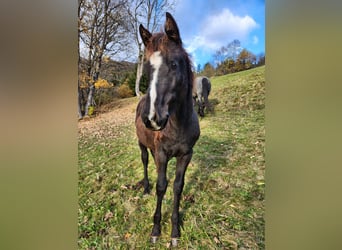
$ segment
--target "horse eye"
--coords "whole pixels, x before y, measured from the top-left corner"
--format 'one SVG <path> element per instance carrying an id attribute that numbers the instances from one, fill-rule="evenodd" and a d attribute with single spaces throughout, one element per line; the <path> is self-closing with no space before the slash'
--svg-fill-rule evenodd
<path id="1" fill-rule="evenodd" d="M 177 63 L 174 61 L 172 61 L 171 64 L 171 69 L 174 70 L 177 68 Z"/>

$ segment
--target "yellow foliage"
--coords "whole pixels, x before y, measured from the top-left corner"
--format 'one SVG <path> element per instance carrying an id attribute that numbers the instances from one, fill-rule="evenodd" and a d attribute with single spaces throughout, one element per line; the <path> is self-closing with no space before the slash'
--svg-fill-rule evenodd
<path id="1" fill-rule="evenodd" d="M 129 87 L 127 83 L 126 82 L 120 86 L 117 91 L 120 97 L 123 98 L 131 97 L 133 96 L 133 92 Z"/>
<path id="2" fill-rule="evenodd" d="M 100 78 L 95 82 L 94 86 L 95 84 L 95 88 L 109 88 L 113 87 L 113 84 L 108 82 L 107 80 Z"/>
<path id="3" fill-rule="evenodd" d="M 94 112 L 94 107 L 93 106 L 89 106 L 88 109 L 88 115 L 91 116 Z"/>
<path id="4" fill-rule="evenodd" d="M 106 56 L 104 56 L 103 59 L 104 62 L 107 63 L 110 61 L 110 57 Z"/>
<path id="5" fill-rule="evenodd" d="M 79 77 L 80 85 L 81 88 L 85 88 L 88 87 L 88 83 L 92 80 L 91 79 L 86 72 L 83 71 L 79 73 Z"/>

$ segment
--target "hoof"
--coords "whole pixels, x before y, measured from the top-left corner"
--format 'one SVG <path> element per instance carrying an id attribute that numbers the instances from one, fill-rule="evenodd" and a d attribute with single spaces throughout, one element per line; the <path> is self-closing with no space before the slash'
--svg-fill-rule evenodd
<path id="1" fill-rule="evenodd" d="M 172 238 L 171 241 L 171 246 L 173 247 L 177 247 L 178 245 L 178 238 Z"/>
<path id="2" fill-rule="evenodd" d="M 158 238 L 158 236 L 151 236 L 151 243 L 155 244 L 157 242 Z"/>

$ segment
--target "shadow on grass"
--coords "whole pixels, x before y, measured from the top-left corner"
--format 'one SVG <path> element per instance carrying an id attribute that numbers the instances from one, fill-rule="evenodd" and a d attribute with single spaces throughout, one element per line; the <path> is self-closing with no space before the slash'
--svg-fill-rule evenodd
<path id="1" fill-rule="evenodd" d="M 229 157 L 232 151 L 233 143 L 230 139 L 224 138 L 217 140 L 207 135 L 201 135 L 194 149 L 194 153 L 186 174 L 186 179 L 182 197 L 180 215 L 181 226 L 183 229 L 183 222 L 187 212 L 197 201 L 196 193 L 199 192 L 205 191 L 217 185 L 216 181 L 212 176 L 213 172 L 221 171 L 223 167 L 227 168 Z M 163 206 L 167 206 L 162 215 L 162 221 L 169 223 L 172 212 L 173 195 L 166 200 Z M 169 184 L 167 189 L 173 189 L 174 174 L 176 161 L 173 159 L 169 161 L 167 173 Z M 152 191 L 150 195 L 153 195 L 156 201 L 155 188 L 155 184 L 156 180 L 149 175 L 150 187 Z M 132 185 L 132 188 L 138 193 L 143 193 L 143 188 L 142 183 L 140 180 L 136 185 Z M 155 167 L 154 164 L 149 164 L 149 169 Z"/>
<path id="2" fill-rule="evenodd" d="M 215 110 L 216 106 L 220 103 L 218 99 L 216 98 L 212 98 L 214 99 L 209 98 L 209 105 L 208 110 L 211 114 L 215 114 Z"/>
<path id="3" fill-rule="evenodd" d="M 213 173 L 219 171 L 223 168 L 227 168 L 229 163 L 229 155 L 232 153 L 233 143 L 230 139 L 224 138 L 221 140 L 216 140 L 206 135 L 202 135 L 198 141 L 194 149 L 194 154 L 192 160 L 193 164 L 188 167 L 187 176 L 187 181 L 184 188 L 183 193 L 181 218 L 183 222 L 183 219 L 187 211 L 196 202 L 196 193 L 198 192 L 205 191 L 211 188 L 217 184 L 216 180 L 212 176 Z M 195 168 L 191 172 L 191 168 Z"/>
<path id="4" fill-rule="evenodd" d="M 229 167 L 229 157 L 234 146 L 232 140 L 226 136 L 219 138 L 204 134 L 202 134 L 196 144 L 193 150 L 194 151 L 192 159 L 187 171 L 184 189 L 182 195 L 180 214 L 180 225 L 183 231 L 184 229 L 183 222 L 188 220 L 184 219 L 192 214 L 187 215 L 188 211 L 199 202 L 200 198 L 199 192 L 205 192 L 213 187 L 217 186 L 217 182 L 213 176 L 213 174 L 222 171 L 223 168 Z M 162 224 L 167 223 L 170 227 L 171 223 L 170 220 L 173 208 L 173 182 L 175 177 L 176 159 L 174 158 L 168 162 L 167 177 L 169 182 L 168 189 L 172 194 L 170 196 L 164 197 L 162 217 Z M 149 215 L 152 216 L 155 208 L 156 198 L 155 190 L 156 178 L 150 171 L 155 171 L 155 163 L 151 160 L 149 163 L 149 178 L 151 191 L 150 204 L 153 208 Z M 135 194 L 133 196 L 143 197 L 143 184 L 140 178 L 125 186 Z M 143 164 L 139 161 L 139 167 L 143 168 Z M 149 157 L 152 159 L 152 156 L 149 152 Z M 149 220 L 152 224 L 152 220 Z"/>
<path id="5" fill-rule="evenodd" d="M 208 114 L 214 115 L 215 113 L 215 107 L 219 104 L 219 100 L 216 98 L 212 98 L 214 99 L 209 98 L 208 102 L 209 102 L 208 108 L 207 106 L 204 111 L 204 116 L 206 116 Z M 194 107 L 194 111 L 195 110 L 199 117 L 200 119 L 199 113 L 198 105 L 197 101 Z"/>

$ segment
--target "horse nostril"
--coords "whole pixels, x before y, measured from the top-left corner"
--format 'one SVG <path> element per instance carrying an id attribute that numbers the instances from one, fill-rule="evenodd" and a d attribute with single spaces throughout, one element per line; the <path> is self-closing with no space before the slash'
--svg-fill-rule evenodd
<path id="1" fill-rule="evenodd" d="M 164 118 L 158 121 L 160 122 L 158 123 L 163 129 L 165 127 L 168 121 L 169 115 L 170 114 L 166 114 Z"/>

